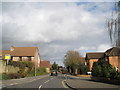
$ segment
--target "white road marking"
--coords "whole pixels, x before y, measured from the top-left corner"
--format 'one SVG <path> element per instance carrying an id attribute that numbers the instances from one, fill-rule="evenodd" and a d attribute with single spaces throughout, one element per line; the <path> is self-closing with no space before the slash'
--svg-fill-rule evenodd
<path id="1" fill-rule="evenodd" d="M 9 85 L 13 85 L 15 84 L 11 84 Z"/>
<path id="2" fill-rule="evenodd" d="M 40 85 L 39 88 L 39 90 L 41 89 L 42 85 Z"/>
<path id="3" fill-rule="evenodd" d="M 17 84 L 19 83 L 15 83 L 13 84 Z"/>
<path id="4" fill-rule="evenodd" d="M 43 83 L 45 83 L 49 82 L 49 80 L 48 80 Z"/>

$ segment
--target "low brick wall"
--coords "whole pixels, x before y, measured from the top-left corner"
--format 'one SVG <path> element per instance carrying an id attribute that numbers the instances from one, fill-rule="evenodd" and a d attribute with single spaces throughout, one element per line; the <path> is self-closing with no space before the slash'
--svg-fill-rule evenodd
<path id="1" fill-rule="evenodd" d="M 92 75 L 91 80 L 101 82 L 107 83 L 120 85 L 120 80 L 107 78 L 101 77 L 93 77 Z"/>

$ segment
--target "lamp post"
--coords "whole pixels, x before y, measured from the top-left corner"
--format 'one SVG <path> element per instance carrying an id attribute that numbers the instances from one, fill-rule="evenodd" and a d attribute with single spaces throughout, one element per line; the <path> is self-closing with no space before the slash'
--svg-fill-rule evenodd
<path id="1" fill-rule="evenodd" d="M 36 59 L 35 61 L 35 77 L 36 75 Z"/>

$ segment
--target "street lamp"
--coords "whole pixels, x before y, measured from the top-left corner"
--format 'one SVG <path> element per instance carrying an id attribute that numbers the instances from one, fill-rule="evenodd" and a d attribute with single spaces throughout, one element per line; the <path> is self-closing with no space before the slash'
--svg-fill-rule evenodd
<path id="1" fill-rule="evenodd" d="M 35 77 L 36 75 L 36 59 L 35 61 Z"/>

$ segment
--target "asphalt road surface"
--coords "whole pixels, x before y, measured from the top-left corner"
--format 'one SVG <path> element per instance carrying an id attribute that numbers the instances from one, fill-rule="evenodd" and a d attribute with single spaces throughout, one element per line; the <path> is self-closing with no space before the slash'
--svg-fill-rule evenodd
<path id="1" fill-rule="evenodd" d="M 48 90 L 52 89 L 51 90 L 55 89 L 54 90 L 58 89 L 62 89 L 69 90 L 70 88 L 69 89 L 65 83 L 64 84 L 65 79 L 67 81 L 72 81 L 69 83 L 72 87 L 72 85 L 76 85 L 76 88 L 88 88 L 92 87 L 94 88 L 95 86 L 99 88 L 101 87 L 106 88 L 104 87 L 110 88 L 108 87 L 113 88 L 111 87 L 116 88 L 119 86 L 108 84 L 96 82 L 90 81 L 89 82 L 90 78 L 86 78 L 86 79 L 82 77 L 78 78 L 80 77 L 70 76 L 72 75 L 67 75 L 67 76 L 66 78 L 66 74 L 60 74 L 59 72 L 58 76 L 49 76 L 39 79 L 29 82 L 20 84 L 16 84 L 9 86 L 8 86 L 2 89 L 5 90 L 25 90 L 23 89 L 27 90 L 25 89 L 32 90 L 43 90 L 50 89 Z M 81 87 L 78 87 L 79 86 Z M 88 87 L 89 86 L 91 87 Z"/>
<path id="2" fill-rule="evenodd" d="M 21 89 L 23 88 L 28 89 L 26 88 L 31 89 L 31 88 L 35 89 L 40 90 L 44 88 L 66 88 L 66 87 L 63 82 L 66 78 L 65 75 L 61 74 L 57 75 L 59 76 L 50 76 L 40 79 L 27 83 L 12 85 L 4 88 L 3 90 L 6 89 L 4 90 L 15 89 L 20 88 L 18 89 L 22 88 Z"/>

